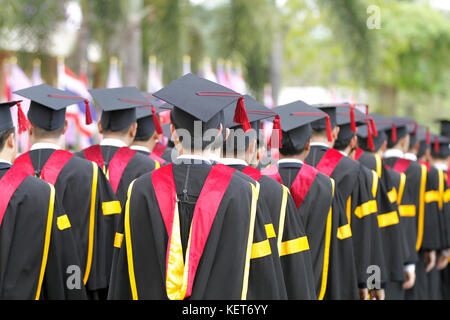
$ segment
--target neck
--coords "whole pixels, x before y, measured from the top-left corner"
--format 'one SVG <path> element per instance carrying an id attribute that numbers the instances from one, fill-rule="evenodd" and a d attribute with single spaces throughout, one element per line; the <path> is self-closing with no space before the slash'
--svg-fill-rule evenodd
<path id="1" fill-rule="evenodd" d="M 135 141 L 133 142 L 133 146 L 138 146 L 148 148 L 150 151 L 153 150 L 156 144 L 156 141 L 152 139 L 151 139 L 147 141 Z"/>
<path id="2" fill-rule="evenodd" d="M 311 139 L 311 143 L 322 143 L 326 145 L 330 148 L 332 148 L 334 144 L 334 141 L 330 142 L 329 142 L 327 137 L 319 136 L 313 136 Z"/>
<path id="3" fill-rule="evenodd" d="M 57 139 L 51 138 L 47 138 L 45 139 L 39 139 L 31 141 L 31 142 L 33 145 L 39 143 L 45 143 L 57 145 L 57 146 L 62 147 L 60 142 L 60 138 L 55 138 Z"/>
<path id="4" fill-rule="evenodd" d="M 188 150 L 181 148 L 180 152 L 179 153 L 180 157 L 181 155 L 186 156 L 199 156 L 204 158 L 209 159 L 210 155 L 210 150 L 198 151 L 193 150 L 195 151 Z"/>
<path id="5" fill-rule="evenodd" d="M 432 162 L 432 165 L 440 165 L 447 166 L 449 164 L 447 160 L 443 159 L 434 159 L 430 162 Z"/>
<path id="6" fill-rule="evenodd" d="M 305 161 L 306 157 L 302 152 L 302 154 L 287 156 L 285 156 L 280 153 L 279 159 L 281 160 L 288 159 L 292 159 L 299 160 L 303 162 Z"/>
<path id="7" fill-rule="evenodd" d="M 128 147 L 131 144 L 129 140 L 126 136 L 114 134 L 115 133 L 104 133 L 103 136 L 103 140 L 108 139 L 114 139 L 119 140 L 126 144 Z"/>
<path id="8" fill-rule="evenodd" d="M 2 150 L 4 151 L 0 152 L 0 160 L 8 161 L 8 162 L 12 163 L 15 157 L 12 151 L 6 150 Z"/>

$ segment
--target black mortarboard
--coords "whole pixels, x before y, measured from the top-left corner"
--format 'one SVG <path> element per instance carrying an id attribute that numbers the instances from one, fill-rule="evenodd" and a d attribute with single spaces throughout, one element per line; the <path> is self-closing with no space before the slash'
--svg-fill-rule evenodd
<path id="1" fill-rule="evenodd" d="M 311 137 L 312 132 L 310 124 L 315 123 L 319 120 L 325 119 L 327 131 L 329 130 L 331 136 L 331 131 L 330 116 L 326 113 L 317 108 L 311 106 L 302 101 L 298 101 L 278 107 L 271 109 L 280 116 L 281 128 L 283 135 L 283 141 L 286 141 L 296 149 L 303 149 Z"/>
<path id="2" fill-rule="evenodd" d="M 31 100 L 31 101 L 28 113 L 28 118 L 32 125 L 46 130 L 51 131 L 61 128 L 65 123 L 66 107 L 84 101 L 86 104 L 86 123 L 88 124 L 92 123 L 90 112 L 89 101 L 81 97 L 76 96 L 73 94 L 60 90 L 46 84 L 40 84 L 42 85 L 35 86 L 14 92 L 16 94 Z"/>
<path id="3" fill-rule="evenodd" d="M 366 119 L 368 120 L 365 114 L 353 106 L 344 104 L 336 107 L 336 120 L 337 124 L 340 128 L 338 138 L 337 140 L 341 141 L 345 141 L 351 138 L 355 135 L 357 131 L 357 127 L 366 124 Z M 372 133 L 373 132 L 369 131 L 371 139 L 372 139 Z"/>
<path id="4" fill-rule="evenodd" d="M 450 121 L 448 120 L 439 120 L 441 128 L 440 133 L 441 135 L 446 137 L 450 137 Z"/>
<path id="5" fill-rule="evenodd" d="M 0 103 L 0 132 L 3 132 L 14 127 L 13 121 L 12 119 L 11 112 L 10 108 L 18 104 L 22 101 L 12 101 L 10 102 Z"/>
<path id="6" fill-rule="evenodd" d="M 436 158 L 443 159 L 447 159 L 450 155 L 450 138 L 443 136 L 441 136 L 433 135 L 431 139 L 432 139 L 433 143 L 433 148 L 431 148 L 431 155 Z"/>
<path id="7" fill-rule="evenodd" d="M 400 117 L 390 117 L 392 118 L 388 118 L 392 121 L 391 129 L 386 130 L 386 134 L 388 135 L 388 148 L 392 148 L 398 141 L 407 135 L 411 133 L 408 128 L 408 121 L 405 121 L 405 119 Z"/>
<path id="8" fill-rule="evenodd" d="M 103 110 L 101 120 L 103 130 L 116 131 L 120 131 L 129 127 L 136 121 L 136 108 L 144 106 L 151 107 L 151 104 L 136 87 L 121 87 L 123 88 L 101 89 L 94 89 L 89 91 L 98 106 Z"/>
<path id="9" fill-rule="evenodd" d="M 315 107 L 328 114 L 328 118 L 322 119 L 316 121 L 311 123 L 312 130 L 313 129 L 317 131 L 321 131 L 329 128 L 331 126 L 330 131 L 328 135 L 331 136 L 331 129 L 337 126 L 337 124 L 336 105 L 330 104 L 316 104 L 311 107 Z"/>
<path id="10" fill-rule="evenodd" d="M 219 128 L 221 122 L 222 110 L 233 104 L 237 106 L 235 110 L 235 122 L 242 124 L 246 132 L 251 127 L 248 121 L 248 117 L 245 112 L 243 96 L 238 93 L 216 83 L 199 77 L 192 74 L 187 74 L 173 82 L 159 91 L 152 95 L 174 106 L 171 116 L 172 123 L 178 128 L 183 128 L 193 133 L 194 121 L 200 120 L 204 130 Z"/>
<path id="11" fill-rule="evenodd" d="M 167 110 L 160 108 L 161 102 L 157 99 L 153 97 L 146 97 L 147 102 L 148 101 L 149 105 L 140 107 L 136 109 L 136 117 L 138 126 L 136 135 L 136 139 L 140 139 L 145 140 L 149 139 L 154 133 L 156 131 L 158 135 L 164 133 L 159 120 L 158 115 L 161 111 L 162 112 Z"/>
<path id="12" fill-rule="evenodd" d="M 358 137 L 358 146 L 362 149 L 370 152 L 379 150 L 381 146 L 388 138 L 388 137 L 385 131 L 392 128 L 392 121 L 386 118 L 376 114 L 369 114 L 368 120 L 365 125 L 358 127 L 357 135 Z"/>
<path id="13" fill-rule="evenodd" d="M 427 149 L 430 147 L 431 143 L 431 135 L 429 130 L 430 129 L 423 126 L 419 125 L 417 130 L 416 137 L 416 138 L 419 143 L 419 149 L 417 155 L 418 158 L 420 158 L 425 154 Z"/>

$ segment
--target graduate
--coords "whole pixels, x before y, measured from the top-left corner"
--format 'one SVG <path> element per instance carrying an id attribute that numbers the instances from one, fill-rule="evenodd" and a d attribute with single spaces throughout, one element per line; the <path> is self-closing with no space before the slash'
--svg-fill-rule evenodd
<path id="1" fill-rule="evenodd" d="M 28 128 L 29 141 L 32 145 L 30 151 L 23 154 L 15 160 L 15 164 L 30 174 L 42 179 L 51 184 L 55 187 L 57 198 L 61 200 L 62 206 L 71 222 L 80 252 L 80 257 L 82 261 L 83 281 L 86 286 L 89 297 L 93 299 L 105 299 L 106 295 L 111 267 L 113 249 L 111 245 L 115 235 L 115 224 L 121 212 L 121 207 L 101 169 L 94 163 L 81 159 L 62 149 L 61 138 L 67 129 L 66 107 L 84 100 L 84 99 L 45 84 L 14 92 L 31 100 L 28 117 L 32 127 Z M 87 104 L 87 115 L 89 109 Z"/>
<path id="2" fill-rule="evenodd" d="M 376 114 L 370 114 L 366 125 L 359 126 L 357 134 L 358 138 L 358 147 L 353 158 L 368 168 L 377 172 L 380 183 L 378 190 L 378 195 L 377 200 L 379 211 L 378 221 L 380 229 L 382 233 L 383 245 L 383 249 L 386 265 L 386 270 L 387 276 L 385 289 L 386 295 L 386 300 L 404 300 L 404 295 L 403 285 L 405 280 L 404 267 L 406 262 L 405 257 L 407 254 L 407 242 L 400 221 L 398 213 L 398 188 L 397 184 L 401 179 L 400 174 L 394 171 L 389 171 L 383 162 L 381 156 L 385 151 L 387 144 L 387 134 L 384 132 L 392 127 L 392 121 Z"/>
<path id="3" fill-rule="evenodd" d="M 92 146 L 78 153 L 77 156 L 87 159 L 96 163 L 105 173 L 109 180 L 113 190 L 122 207 L 124 206 L 126 199 L 128 187 L 132 181 L 144 174 L 159 168 L 160 163 L 128 147 L 133 143 L 137 131 L 136 114 L 136 108 L 144 106 L 148 103 L 137 88 L 133 87 L 125 87 L 123 88 L 89 90 L 97 105 L 103 110 L 101 118 L 98 124 L 99 133 L 103 134 L 103 139 L 99 145 Z"/>
<path id="4" fill-rule="evenodd" d="M 345 117 L 345 122 L 337 123 L 337 116 L 336 105 L 317 105 L 320 109 L 328 114 L 326 120 L 319 120 L 312 123 L 313 132 L 310 152 L 305 162 L 318 170 L 334 179 L 336 184 L 336 193 L 342 200 L 341 207 L 337 209 L 343 214 L 347 214 L 348 226 L 351 231 L 352 236 L 359 292 L 361 299 L 366 299 L 368 295 L 368 287 L 369 267 L 373 265 L 380 266 L 380 286 L 385 280 L 385 274 L 380 235 L 377 218 L 378 209 L 376 199 L 376 193 L 378 182 L 378 177 L 375 173 L 348 157 L 356 147 L 356 126 L 354 117 Z M 384 299 L 384 289 L 380 288 L 371 292 L 371 298 L 378 299 Z"/>
<path id="5" fill-rule="evenodd" d="M 151 104 L 151 105 L 138 108 L 136 112 L 137 126 L 137 131 L 131 149 L 143 154 L 157 161 L 162 166 L 172 162 L 171 148 L 164 147 L 159 141 L 159 136 L 167 134 L 162 126 L 161 126 L 158 114 L 166 110 L 161 107 L 162 104 L 158 102 L 158 100 L 154 98 L 147 98 Z"/>
<path id="6" fill-rule="evenodd" d="M 447 177 L 448 171 L 448 162 L 450 155 L 450 148 L 449 150 L 450 138 L 443 136 L 438 136 L 432 135 L 431 140 L 433 145 L 430 151 L 429 163 L 433 169 L 437 171 L 438 181 L 437 187 L 434 191 L 429 191 L 429 197 L 436 201 L 440 210 L 438 216 L 439 227 L 434 230 L 439 236 L 439 245 L 437 249 L 436 265 L 427 273 L 428 289 L 428 300 L 448 299 L 449 280 L 448 275 L 448 265 L 450 242 L 449 234 L 450 228 L 450 209 L 448 193 L 448 181 Z M 445 132 L 446 121 L 441 123 L 442 128 L 441 131 Z"/>
<path id="7" fill-rule="evenodd" d="M 18 104 L 19 115 L 21 112 L 20 101 L 14 101 L 0 104 L 0 186 L 1 192 L 0 201 L 0 300 L 52 300 L 87 299 L 84 284 L 80 281 L 72 283 L 68 278 L 74 273 L 68 268 L 80 266 L 80 260 L 70 220 L 61 206 L 59 200 L 55 198 L 55 188 L 50 184 L 29 174 L 26 170 L 22 170 L 19 166 L 12 166 L 12 162 L 17 154 L 17 143 L 10 108 Z M 23 114 L 19 118 L 19 129 L 24 131 L 26 119 Z M 67 286 L 70 281 L 74 287 Z"/>
<path id="8" fill-rule="evenodd" d="M 260 171 L 249 166 L 256 154 L 257 137 L 260 133 L 260 121 L 274 117 L 274 122 L 279 121 L 279 116 L 250 96 L 244 95 L 244 103 L 251 129 L 244 133 L 242 126 L 233 121 L 236 107 L 232 105 L 224 110 L 223 126 L 229 134 L 223 144 L 223 157 L 216 160 L 220 163 L 224 164 L 249 176 L 260 184 L 260 195 L 258 201 L 267 213 L 269 219 L 266 224 L 266 228 L 271 238 L 273 252 L 278 252 L 279 257 L 273 255 L 277 260 L 281 260 L 282 272 L 287 292 L 288 299 L 304 300 L 317 298 L 316 288 L 320 288 L 314 281 L 309 241 L 301 217 L 297 212 L 294 201 L 289 193 L 289 189 L 275 180 L 263 175 Z"/>
<path id="9" fill-rule="evenodd" d="M 413 126 L 408 126 L 408 122 L 404 118 L 394 117 L 391 129 L 386 131 L 388 138 L 388 149 L 384 154 L 384 160 L 386 165 L 389 169 L 405 174 L 406 179 L 402 184 L 399 205 L 400 220 L 404 227 L 409 248 L 408 247 L 409 256 L 405 257 L 408 262 L 406 275 L 407 284 L 405 284 L 405 299 L 410 300 L 419 300 L 421 294 L 427 294 L 425 271 L 426 267 L 425 262 L 429 251 L 421 250 L 424 242 L 425 208 L 425 196 L 427 180 L 427 167 L 416 161 L 409 155 L 410 159 L 405 159 L 404 154 L 410 150 L 410 134 L 413 133 Z"/>
<path id="10" fill-rule="evenodd" d="M 340 300 L 358 298 L 355 267 L 353 263 L 348 263 L 354 259 L 352 255 L 344 255 L 338 250 L 340 241 L 339 236 L 340 220 L 339 213 L 336 209 L 340 204 L 336 204 L 334 180 L 303 162 L 309 153 L 312 129 L 310 123 L 327 117 L 326 113 L 312 107 L 300 100 L 271 110 L 280 115 L 282 139 L 279 149 L 280 159 L 277 163 L 262 171 L 288 187 L 294 199 L 297 211 L 305 226 L 310 245 L 314 272 L 314 280 L 319 299 Z"/>
<path id="11" fill-rule="evenodd" d="M 242 105 L 241 96 L 230 89 L 188 73 L 153 95 L 175 106 L 171 114 L 172 134 L 179 156 L 176 161 L 152 173 L 145 174 L 130 185 L 126 206 L 124 225 L 125 234 L 121 243 L 117 243 L 117 253 L 111 280 L 110 299 L 203 300 L 219 299 L 232 300 L 258 299 L 260 293 L 275 299 L 287 298 L 282 296 L 279 287 L 273 287 L 273 258 L 263 219 L 258 216 L 257 203 L 259 192 L 259 184 L 245 183 L 237 171 L 220 164 L 213 166 L 209 160 L 209 151 L 214 140 L 222 134 L 221 111 L 229 105 Z M 246 121 L 238 116 L 238 124 Z M 256 264 L 260 265 L 257 269 L 251 268 Z"/>

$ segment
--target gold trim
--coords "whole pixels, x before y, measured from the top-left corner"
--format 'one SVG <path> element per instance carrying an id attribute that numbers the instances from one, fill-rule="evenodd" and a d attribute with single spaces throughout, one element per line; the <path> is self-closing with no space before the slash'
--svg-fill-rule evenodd
<path id="1" fill-rule="evenodd" d="M 119 201 L 111 201 L 109 202 L 103 202 L 102 205 L 102 209 L 103 215 L 111 215 L 120 214 L 122 210 L 121 209 L 121 205 Z"/>
<path id="2" fill-rule="evenodd" d="M 355 209 L 355 215 L 360 219 L 365 217 L 371 214 L 376 213 L 378 209 L 376 200 L 372 200 L 362 204 Z"/>
<path id="3" fill-rule="evenodd" d="M 440 200 L 440 196 L 439 191 L 432 190 L 425 193 L 425 203 L 439 202 Z"/>
<path id="4" fill-rule="evenodd" d="M 38 284 L 35 300 L 39 300 L 46 268 L 49 250 L 51 235 L 53 219 L 54 210 L 55 196 L 55 191 L 54 187 L 50 184 L 48 184 L 50 188 L 50 194 L 49 207 L 48 211 L 46 228 L 45 235 L 44 244 L 44 248 Z"/>
<path id="5" fill-rule="evenodd" d="M 276 235 L 273 224 L 266 224 L 265 227 L 266 232 L 267 236 L 268 239 L 275 238 L 276 238 Z"/>
<path id="6" fill-rule="evenodd" d="M 278 234 L 277 243 L 278 254 L 280 254 L 282 239 L 283 239 L 284 231 L 285 218 L 288 198 L 289 190 L 286 186 L 282 185 L 283 189 L 283 195 L 280 213 L 279 226 Z"/>
<path id="7" fill-rule="evenodd" d="M 91 195 L 90 219 L 89 222 L 89 235 L 88 250 L 86 266 L 85 274 L 83 281 L 85 285 L 88 280 L 90 273 L 92 265 L 92 261 L 94 242 L 95 221 L 96 207 L 96 197 L 98 178 L 98 166 L 92 161 L 93 171 L 93 177 Z"/>
<path id="8" fill-rule="evenodd" d="M 270 244 L 268 239 L 265 240 L 261 242 L 255 243 L 252 244 L 252 248 L 251 259 L 256 259 L 268 256 L 272 254 Z"/>
<path id="9" fill-rule="evenodd" d="M 400 205 L 399 208 L 399 212 L 400 216 L 405 217 L 415 217 L 416 215 L 416 206 L 414 205 Z"/>
<path id="10" fill-rule="evenodd" d="M 380 156 L 376 154 L 375 153 L 376 165 L 376 171 L 378 178 L 380 178 L 381 180 L 382 174 L 382 161 Z"/>
<path id="11" fill-rule="evenodd" d="M 62 231 L 71 227 L 70 221 L 67 215 L 65 214 L 66 215 L 59 216 L 57 219 L 57 225 L 58 229 Z"/>
<path id="12" fill-rule="evenodd" d="M 306 236 L 283 242 L 282 243 L 281 247 L 280 256 L 283 256 L 290 255 L 298 253 L 309 250 L 310 249 L 308 240 Z"/>
<path id="13" fill-rule="evenodd" d="M 406 183 L 406 175 L 403 173 L 401 173 L 400 176 L 400 182 L 398 194 L 398 205 L 401 205 L 403 197 L 403 195 Z"/>
<path id="14" fill-rule="evenodd" d="M 420 192 L 419 207 L 418 228 L 418 232 L 416 246 L 416 251 L 419 251 L 422 245 L 423 239 L 424 226 L 425 204 L 424 198 L 425 196 L 426 186 L 427 172 L 427 168 L 425 165 L 421 165 L 422 172 L 421 179 Z"/>
<path id="15" fill-rule="evenodd" d="M 374 171 L 372 171 L 373 176 L 372 193 L 373 197 L 376 198 L 378 187 L 378 176 L 376 172 Z"/>
<path id="16" fill-rule="evenodd" d="M 255 187 L 252 183 L 249 183 L 251 187 L 252 191 L 252 197 L 250 217 L 249 230 L 247 245 L 246 256 L 243 278 L 243 284 L 241 296 L 241 300 L 246 300 L 247 296 L 250 267 L 250 264 L 252 249 L 253 240 L 255 224 L 256 217 L 257 203 L 259 195 L 260 186 L 257 182 Z"/>
<path id="17" fill-rule="evenodd" d="M 387 193 L 388 198 L 391 203 L 398 203 L 398 195 L 397 191 L 395 187 L 393 187 L 393 189 Z"/>
<path id="18" fill-rule="evenodd" d="M 135 180 L 130 184 L 127 195 L 127 200 L 125 210 L 125 231 L 126 249 L 127 257 L 128 269 L 130 284 L 132 295 L 133 300 L 138 300 L 138 296 L 135 277 L 133 257 L 132 246 L 131 232 L 130 219 L 130 213 L 129 206 L 130 208 L 131 195 Z"/>
<path id="19" fill-rule="evenodd" d="M 119 250 L 122 246 L 122 244 L 124 236 L 122 233 L 117 233 L 115 234 L 114 243 L 114 247 L 119 248 Z"/>
<path id="20" fill-rule="evenodd" d="M 395 211 L 388 213 L 379 215 L 377 216 L 379 229 L 380 228 L 383 228 L 389 226 L 394 225 L 399 223 L 399 219 L 398 215 L 396 211 Z"/>
<path id="21" fill-rule="evenodd" d="M 351 228 L 349 224 L 346 224 L 346 225 L 339 227 L 337 231 L 337 237 L 339 240 L 343 240 L 352 237 L 352 235 Z"/>

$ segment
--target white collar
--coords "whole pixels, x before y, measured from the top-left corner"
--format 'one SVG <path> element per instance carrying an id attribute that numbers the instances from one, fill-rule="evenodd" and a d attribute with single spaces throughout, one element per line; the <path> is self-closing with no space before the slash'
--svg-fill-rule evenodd
<path id="1" fill-rule="evenodd" d="M 448 170 L 448 165 L 442 164 L 443 163 L 438 163 L 434 165 L 435 168 L 439 170 L 441 170 L 447 172 Z"/>
<path id="2" fill-rule="evenodd" d="M 111 146 L 120 148 L 125 147 L 127 147 L 126 143 L 121 140 L 112 138 L 106 138 L 108 139 L 103 139 L 100 144 L 102 146 Z"/>
<path id="3" fill-rule="evenodd" d="M 278 164 L 291 163 L 302 164 L 303 166 L 303 161 L 302 161 L 298 159 L 288 158 L 284 158 L 286 159 L 281 159 L 277 162 Z"/>
<path id="4" fill-rule="evenodd" d="M 390 149 L 386 151 L 383 156 L 385 158 L 394 158 L 392 157 L 402 158 L 404 157 L 404 153 L 401 150 L 397 149 Z"/>
<path id="5" fill-rule="evenodd" d="M 245 161 L 240 159 L 232 158 L 220 158 L 219 161 L 220 163 L 228 166 L 237 165 L 241 165 L 248 166 L 248 163 Z"/>
<path id="6" fill-rule="evenodd" d="M 338 150 L 340 153 L 346 157 L 348 157 L 348 154 L 346 152 Z"/>
<path id="7" fill-rule="evenodd" d="M 322 146 L 328 148 L 329 148 L 331 147 L 327 144 L 323 142 L 311 142 L 310 145 L 311 147 L 316 146 Z"/>
<path id="8" fill-rule="evenodd" d="M 147 147 L 134 145 L 129 148 L 136 151 L 141 151 L 149 153 L 151 153 L 149 149 Z"/>
<path id="9" fill-rule="evenodd" d="M 210 164 L 211 163 L 210 160 L 202 156 L 198 155 L 182 155 L 177 157 L 177 161 L 175 162 L 180 162 L 179 160 L 187 159 L 190 160 L 198 160 L 206 162 Z"/>
<path id="10" fill-rule="evenodd" d="M 5 163 L 11 165 L 13 164 L 11 162 L 0 158 L 0 163 Z"/>
<path id="11" fill-rule="evenodd" d="M 55 144 L 51 143 L 37 143 L 33 144 L 30 150 L 30 151 L 42 149 L 48 149 L 61 150 L 61 147 Z"/>
<path id="12" fill-rule="evenodd" d="M 405 153 L 404 155 L 404 159 L 405 159 L 413 161 L 417 161 L 417 156 L 415 154 L 409 153 Z"/>
<path id="13" fill-rule="evenodd" d="M 209 158 L 210 161 L 219 162 L 220 162 L 221 158 L 215 154 L 216 153 L 211 152 Z"/>

